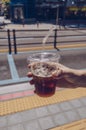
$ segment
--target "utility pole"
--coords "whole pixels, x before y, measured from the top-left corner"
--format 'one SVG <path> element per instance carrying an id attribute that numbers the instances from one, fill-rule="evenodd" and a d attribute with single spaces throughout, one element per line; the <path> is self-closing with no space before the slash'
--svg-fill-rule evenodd
<path id="1" fill-rule="evenodd" d="M 78 0 L 76 2 L 76 4 L 78 8 L 78 20 L 77 25 L 79 29 L 80 26 L 80 12 L 81 8 L 80 10 L 81 6 L 81 2 L 82 1 Z"/>
<path id="2" fill-rule="evenodd" d="M 54 43 L 54 47 L 57 51 L 61 51 L 57 48 L 56 44 L 57 46 L 57 26 L 59 23 L 59 4 L 56 5 L 56 11 L 57 9 L 56 14 L 56 27 L 55 32 Z"/>
<path id="3" fill-rule="evenodd" d="M 56 10 L 57 8 L 56 15 L 56 29 L 59 22 L 59 5 L 56 5 Z"/>
<path id="4" fill-rule="evenodd" d="M 67 4 L 68 1 L 66 0 L 64 2 L 64 7 L 63 20 L 63 25 L 65 28 L 65 16 L 67 15 L 65 15 Z"/>

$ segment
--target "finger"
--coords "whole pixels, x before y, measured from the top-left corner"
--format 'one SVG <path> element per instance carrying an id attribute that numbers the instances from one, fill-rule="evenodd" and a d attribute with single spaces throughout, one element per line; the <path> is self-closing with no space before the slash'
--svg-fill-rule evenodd
<path id="1" fill-rule="evenodd" d="M 30 82 L 31 86 L 32 85 L 34 84 L 34 80 L 32 79 Z"/>
<path id="2" fill-rule="evenodd" d="M 32 77 L 33 75 L 30 71 L 27 75 L 28 77 Z"/>
<path id="3" fill-rule="evenodd" d="M 31 64 L 28 64 L 28 68 L 31 68 Z"/>
<path id="4" fill-rule="evenodd" d="M 35 63 L 31 63 L 29 64 L 28 65 L 29 70 L 30 69 L 32 65 L 33 67 Z"/>
<path id="5" fill-rule="evenodd" d="M 76 84 L 71 83 L 66 80 L 63 78 L 62 79 L 58 79 L 57 83 L 57 87 L 62 88 L 77 88 Z"/>

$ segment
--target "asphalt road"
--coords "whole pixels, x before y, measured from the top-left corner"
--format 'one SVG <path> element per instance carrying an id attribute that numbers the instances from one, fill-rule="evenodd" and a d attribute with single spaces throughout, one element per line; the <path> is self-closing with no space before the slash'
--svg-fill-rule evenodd
<path id="1" fill-rule="evenodd" d="M 0 54 L 0 86 L 8 84 L 16 83 L 20 82 L 24 82 L 28 81 L 27 75 L 26 77 L 28 71 L 27 64 L 27 59 L 30 54 L 33 53 L 33 50 L 32 52 L 24 53 L 20 53 L 16 55 L 12 54 L 14 55 Z M 61 63 L 69 67 L 77 69 L 86 69 L 86 48 L 74 48 L 76 49 L 63 48 L 65 49 L 61 49 L 59 53 L 60 53 L 61 57 L 60 59 L 60 63 Z M 54 51 L 56 50 L 51 50 Z M 34 52 L 35 53 L 35 50 Z"/>
<path id="2" fill-rule="evenodd" d="M 33 50 L 36 48 L 42 47 L 42 43 L 44 36 L 49 32 L 47 31 L 42 31 L 42 32 L 38 30 L 39 31 L 29 31 L 25 30 L 27 31 L 22 30 L 24 31 L 19 30 L 21 31 L 16 31 L 15 36 L 17 37 L 16 40 L 17 49 L 19 52 Z M 57 33 L 58 37 L 57 35 L 57 44 L 59 48 L 64 48 L 66 45 L 67 49 L 69 47 L 70 49 L 70 45 L 75 48 L 76 47 L 80 46 L 81 47 L 86 47 L 86 30 L 62 30 L 64 31 L 60 30 L 62 31 L 59 30 Z M 6 54 L 9 50 L 8 45 L 8 38 L 7 33 L 2 31 L 1 33 L 0 31 L 0 53 L 6 52 Z M 54 33 L 53 31 L 51 35 L 48 39 L 46 45 L 47 47 L 51 47 L 52 46 L 53 48 L 54 38 Z M 12 50 L 14 50 L 14 43 L 13 36 L 13 32 L 10 33 L 10 38 L 11 42 Z"/>
<path id="3" fill-rule="evenodd" d="M 41 51 L 43 48 L 42 44 L 39 44 L 37 43 L 42 41 L 44 36 L 45 36 L 46 32 L 42 32 L 44 33 L 42 35 L 39 30 L 38 34 L 37 32 L 30 33 L 32 32 L 25 31 L 27 32 L 22 31 L 18 31 L 17 34 L 17 44 L 18 48 L 17 49 L 18 52 L 15 56 L 14 52 L 14 48 L 13 43 L 14 45 L 13 38 L 13 33 L 11 33 L 12 54 L 13 55 L 9 55 L 8 52 L 8 48 L 6 47 L 8 44 L 7 34 L 2 31 L 2 34 L 0 31 L 0 86 L 13 83 L 24 82 L 28 81 L 28 78 L 26 77 L 27 71 L 28 73 L 27 62 L 27 58 L 30 53 L 37 51 Z M 69 67 L 71 67 L 77 69 L 86 69 L 86 35 L 86 30 L 64 30 L 62 31 L 58 31 L 57 44 L 57 46 L 60 50 L 60 52 L 59 52 L 61 56 L 60 63 L 61 63 Z M 53 48 L 53 44 L 52 44 L 54 40 L 51 36 L 47 41 L 52 43 L 46 44 L 45 50 L 51 50 L 51 52 Z M 34 39 L 36 35 L 42 37 L 38 39 Z M 28 46 L 24 44 L 28 42 Z M 35 44 L 36 42 L 37 44 Z M 34 43 L 31 43 L 32 42 Z"/>

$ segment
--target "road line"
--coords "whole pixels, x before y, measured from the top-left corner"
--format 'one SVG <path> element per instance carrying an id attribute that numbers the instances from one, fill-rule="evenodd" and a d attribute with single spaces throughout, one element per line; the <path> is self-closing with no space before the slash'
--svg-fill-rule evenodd
<path id="1" fill-rule="evenodd" d="M 86 123 L 85 125 L 86 119 L 81 119 L 83 120 L 80 120 L 73 122 L 69 124 L 64 124 L 66 125 L 59 126 L 55 128 L 49 129 L 52 130 L 86 130 Z"/>
<path id="2" fill-rule="evenodd" d="M 15 65 L 14 60 L 12 56 L 13 55 L 7 55 L 9 65 L 11 73 L 12 79 L 14 80 L 18 79 L 17 80 L 19 79 L 19 74 L 18 76 L 17 70 Z"/>
<path id="3" fill-rule="evenodd" d="M 86 44 L 78 44 L 76 45 L 73 44 L 69 45 L 60 45 L 56 46 L 60 49 L 67 48 L 75 48 L 86 47 Z M 36 50 L 40 50 L 41 49 L 42 51 L 42 46 L 40 47 L 35 47 L 23 48 L 18 48 L 18 51 L 27 51 Z M 55 47 L 51 46 L 46 46 L 45 49 L 53 49 Z"/>
<path id="4" fill-rule="evenodd" d="M 86 43 L 82 44 L 84 43 L 80 44 L 76 44 L 62 45 L 58 45 L 58 44 L 57 42 L 57 47 L 60 49 L 67 48 L 71 49 L 69 48 L 74 48 L 72 49 L 77 48 L 77 49 L 80 48 L 85 48 L 86 47 Z M 30 51 L 34 50 L 32 51 L 36 50 L 40 50 L 41 49 L 42 51 L 42 46 L 34 46 L 36 47 L 31 47 L 21 48 L 17 48 L 18 52 L 23 51 L 23 52 L 26 51 Z M 48 48 L 49 50 L 54 49 L 54 46 L 49 45 L 51 46 L 47 46 L 45 47 L 46 51 Z M 8 54 L 8 49 L 4 49 L 0 50 L 0 53 L 4 52 L 3 53 L 7 52 Z"/>
<path id="5" fill-rule="evenodd" d="M 16 79 L 18 78 L 14 79 L 8 79 L 0 81 L 0 86 L 13 84 L 18 83 L 28 82 L 27 81 L 29 82 L 30 78 L 26 77 L 22 77 L 24 78 L 20 78 Z"/>
<path id="6" fill-rule="evenodd" d="M 74 50 L 78 50 L 85 49 L 86 51 L 86 47 L 81 47 L 77 48 L 65 48 L 59 49 L 65 51 Z"/>

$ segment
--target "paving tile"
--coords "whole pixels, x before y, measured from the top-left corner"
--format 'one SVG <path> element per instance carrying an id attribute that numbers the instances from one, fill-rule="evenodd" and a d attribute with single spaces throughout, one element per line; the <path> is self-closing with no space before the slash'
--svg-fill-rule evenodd
<path id="1" fill-rule="evenodd" d="M 86 97 L 82 97 L 80 100 L 85 106 L 86 104 Z"/>
<path id="2" fill-rule="evenodd" d="M 25 122 L 24 125 L 24 130 L 41 130 L 41 129 L 37 120 L 33 120 L 31 121 Z"/>
<path id="3" fill-rule="evenodd" d="M 46 130 L 55 126 L 55 125 L 51 117 L 49 115 L 48 117 L 44 117 L 39 119 L 40 127 L 41 125 L 42 130 Z"/>
<path id="4" fill-rule="evenodd" d="M 7 95 L 2 95 L 0 96 L 0 100 L 5 100 L 12 99 L 12 94 L 5 94 Z"/>
<path id="5" fill-rule="evenodd" d="M 53 105 L 48 105 L 47 107 L 50 113 L 53 114 L 61 112 L 61 109 L 59 107 L 59 103 L 58 105 L 56 104 L 51 104 Z"/>
<path id="6" fill-rule="evenodd" d="M 59 104 L 60 108 L 64 111 L 65 111 L 69 110 L 73 108 L 71 104 L 68 102 L 63 102 Z"/>
<path id="7" fill-rule="evenodd" d="M 28 90 L 34 89 L 34 85 L 30 85 L 29 83 L 21 83 L 23 84 L 19 84 L 9 85 L 9 87 L 5 86 L 7 87 L 1 87 L 0 90 L 0 94 L 4 94 L 8 93 L 12 92 L 10 93 L 14 92 L 18 92 Z"/>
<path id="8" fill-rule="evenodd" d="M 4 117 L 0 117 L 0 127 L 3 127 L 7 126 L 7 120 L 6 116 L 2 116 Z M 2 128 L 0 128 L 0 129 L 1 129 Z"/>
<path id="9" fill-rule="evenodd" d="M 85 118 L 86 118 L 86 107 L 80 107 L 82 108 L 78 108 L 77 111 L 79 112 L 80 116 L 82 119 Z"/>
<path id="10" fill-rule="evenodd" d="M 13 96 L 13 98 L 22 97 L 24 96 L 24 92 L 17 92 L 12 94 Z"/>
<path id="11" fill-rule="evenodd" d="M 0 53 L 0 81 L 3 81 L 4 84 L 4 80 L 8 80 L 11 79 L 10 67 L 9 67 L 9 63 L 8 63 L 7 55 L 3 55 Z M 2 32 L 0 33 L 0 38 L 1 38 L 1 34 Z M 1 52 L 1 49 L 0 49 L 0 52 Z M 2 34 L 3 35 L 3 34 Z M 3 36 L 2 37 L 3 37 Z"/>
<path id="12" fill-rule="evenodd" d="M 34 93 L 34 91 L 32 90 L 26 90 L 28 91 L 24 91 L 24 95 L 26 96 L 35 94 Z"/>
<path id="13" fill-rule="evenodd" d="M 17 124 L 15 125 L 10 126 L 6 129 L 9 130 L 24 130 L 24 128 L 22 124 Z"/>
<path id="14" fill-rule="evenodd" d="M 62 125 L 67 123 L 68 121 L 64 114 L 65 113 L 59 113 L 61 114 L 56 114 L 52 116 L 56 126 Z"/>
<path id="15" fill-rule="evenodd" d="M 70 122 L 75 121 L 80 119 L 80 117 L 78 113 L 74 110 L 70 110 L 70 111 L 65 112 L 66 117 L 68 118 L 68 122 Z"/>
<path id="16" fill-rule="evenodd" d="M 47 108 L 48 107 L 42 107 L 35 109 L 37 116 L 38 117 L 48 116 L 50 114 Z"/>
<path id="17" fill-rule="evenodd" d="M 80 107 L 83 105 L 80 101 L 79 99 L 74 99 L 76 100 L 71 100 L 70 102 L 75 108 Z"/>
<path id="18" fill-rule="evenodd" d="M 36 111 L 33 109 L 31 110 L 25 111 L 20 113 L 22 118 L 22 121 L 28 121 L 34 119 L 38 118 L 37 117 Z"/>
<path id="19" fill-rule="evenodd" d="M 4 127 L 0 129 L 1 130 L 10 130 L 6 127 Z"/>
<path id="20" fill-rule="evenodd" d="M 12 125 L 22 122 L 22 117 L 21 119 L 20 113 L 15 113 L 17 114 L 8 115 L 7 117 L 8 125 Z"/>

